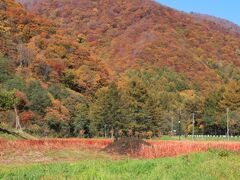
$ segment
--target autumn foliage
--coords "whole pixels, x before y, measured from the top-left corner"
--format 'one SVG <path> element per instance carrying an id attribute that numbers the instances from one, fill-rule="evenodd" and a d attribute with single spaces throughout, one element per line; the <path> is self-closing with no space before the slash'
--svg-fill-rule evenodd
<path id="1" fill-rule="evenodd" d="M 130 68 L 143 67 L 150 65 L 157 67 L 167 66 L 176 71 L 186 74 L 192 81 L 196 81 L 204 88 L 211 86 L 212 82 L 220 84 L 221 80 L 213 69 L 206 66 L 204 61 L 209 60 L 215 62 L 230 63 L 239 67 L 240 58 L 239 53 L 240 36 L 239 31 L 231 31 L 229 27 L 235 28 L 235 25 L 228 25 L 228 29 L 221 23 L 214 23 L 208 18 L 202 20 L 201 16 L 196 16 L 177 11 L 167 7 L 160 5 L 155 2 L 146 0 L 120 1 L 111 1 L 101 0 L 97 2 L 86 0 L 71 0 L 64 1 L 54 0 L 50 1 L 46 0 L 35 0 L 31 1 L 26 1 L 26 6 L 32 11 L 43 17 L 49 18 L 57 22 L 76 36 L 82 33 L 93 51 L 100 57 L 105 60 L 111 69 L 115 71 L 120 72 Z"/>
<path id="2" fill-rule="evenodd" d="M 236 30 L 228 30 L 229 23 L 221 25 L 214 20 L 180 12 L 148 0 L 100 0 L 96 1 L 86 0 L 17 0 L 1 0 L 0 5 L 0 96 L 7 98 L 0 104 L 2 122 L 12 128 L 15 121 L 12 114 L 14 105 L 26 131 L 35 135 L 57 137 L 88 137 L 121 136 L 148 137 L 159 136 L 172 133 L 171 124 L 174 119 L 173 129 L 178 133 L 190 134 L 192 130 L 191 114 L 195 113 L 195 129 L 197 134 L 209 134 L 222 135 L 226 133 L 226 108 L 230 109 L 230 118 L 231 134 L 236 135 L 240 133 L 239 118 L 240 98 L 239 93 L 240 69 L 240 33 Z M 182 129 L 177 130 L 177 122 L 179 118 L 179 108 L 182 112 Z M 11 106 L 5 104 L 11 101 Z M 17 103 L 11 99 L 18 99 Z"/>

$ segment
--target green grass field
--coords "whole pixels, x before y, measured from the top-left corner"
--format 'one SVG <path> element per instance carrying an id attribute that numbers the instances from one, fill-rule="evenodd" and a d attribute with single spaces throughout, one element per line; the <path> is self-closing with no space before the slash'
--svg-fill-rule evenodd
<path id="1" fill-rule="evenodd" d="M 179 180 L 183 179 L 184 180 L 189 179 L 196 180 L 200 179 L 209 180 L 230 179 L 235 180 L 240 179 L 240 154 L 223 151 L 213 150 L 205 153 L 200 153 L 171 158 L 164 158 L 149 160 L 126 159 L 122 160 L 113 160 L 105 159 L 104 157 L 97 160 L 84 160 L 72 163 L 63 162 L 65 163 L 39 164 L 15 165 L 0 165 L 0 179 L 7 180 L 16 179 L 21 180 L 56 179 L 60 180 L 65 179 L 103 179 L 111 180 L 126 179 L 126 180 L 133 179 L 145 180 L 148 179 L 164 179 L 169 180 L 174 179 Z"/>
<path id="2" fill-rule="evenodd" d="M 15 136 L 10 134 L 4 133 L 0 131 L 0 138 L 1 138 L 9 140 L 15 140 L 19 139 L 19 138 Z"/>

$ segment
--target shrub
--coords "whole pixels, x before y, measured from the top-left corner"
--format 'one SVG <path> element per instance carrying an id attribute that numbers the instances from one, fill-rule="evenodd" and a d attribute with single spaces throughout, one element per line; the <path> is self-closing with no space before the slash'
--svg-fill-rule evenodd
<path id="1" fill-rule="evenodd" d="M 63 121 L 59 120 L 54 116 L 50 116 L 46 117 L 46 119 L 47 122 L 48 128 L 51 132 L 51 135 L 58 137 L 64 137 L 68 135 L 69 133 L 69 127 L 67 123 Z"/>
<path id="2" fill-rule="evenodd" d="M 23 79 L 18 77 L 14 77 L 14 78 L 7 80 L 4 84 L 4 88 L 7 90 L 12 90 L 16 89 L 20 91 L 24 92 L 26 91 L 26 87 L 25 83 Z"/>

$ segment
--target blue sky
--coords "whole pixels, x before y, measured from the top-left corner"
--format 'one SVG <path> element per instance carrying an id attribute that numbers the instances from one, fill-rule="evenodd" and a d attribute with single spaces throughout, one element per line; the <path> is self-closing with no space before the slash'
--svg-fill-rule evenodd
<path id="1" fill-rule="evenodd" d="M 182 11 L 189 12 L 194 12 L 211 15 L 223 18 L 231 21 L 239 25 L 240 25 L 240 0 L 155 0 L 158 2 L 162 4 Z"/>

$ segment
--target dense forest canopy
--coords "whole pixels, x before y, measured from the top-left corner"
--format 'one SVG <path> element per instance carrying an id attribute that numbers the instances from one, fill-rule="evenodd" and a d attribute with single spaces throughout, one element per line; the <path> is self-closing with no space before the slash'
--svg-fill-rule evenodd
<path id="1" fill-rule="evenodd" d="M 84 37 L 93 51 L 106 62 L 113 71 L 122 72 L 129 68 L 144 67 L 150 64 L 157 67 L 162 67 L 167 66 L 173 70 L 187 75 L 191 80 L 195 82 L 203 89 L 208 88 L 212 88 L 211 85 L 217 83 L 222 84 L 221 79 L 216 71 L 205 64 L 205 60 L 213 63 L 217 63 L 221 62 L 225 65 L 230 64 L 234 66 L 240 67 L 240 58 L 239 53 L 240 35 L 239 31 L 235 32 L 221 25 L 225 23 L 217 23 L 206 18 L 204 22 L 200 16 L 196 17 L 192 15 L 177 11 L 161 5 L 153 1 L 143 0 L 124 1 L 106 0 L 93 1 L 85 0 L 66 0 L 62 1 L 56 0 L 49 1 L 45 0 L 34 0 L 27 3 L 26 8 L 48 19 L 52 19 L 65 29 L 67 29 L 78 37 Z M 228 25 L 236 29 L 234 25 Z"/>
<path id="2" fill-rule="evenodd" d="M 178 133 L 190 134 L 192 130 L 192 115 L 195 114 L 196 133 L 203 134 L 226 134 L 226 112 L 229 108 L 230 126 L 230 134 L 240 134 L 240 34 L 206 18 L 180 12 L 160 5 L 152 1 L 143 0 L 101 0 L 97 1 L 83 0 L 51 0 L 26 0 L 17 2 L 13 0 L 1 0 L 0 5 L 0 119 L 1 126 L 15 126 L 16 120 L 15 115 L 19 116 L 22 128 L 29 133 L 41 136 L 68 137 L 77 136 L 91 137 L 96 136 L 130 136 L 149 137 L 172 133 L 173 128 Z M 181 118 L 181 130 L 177 124 Z"/>

